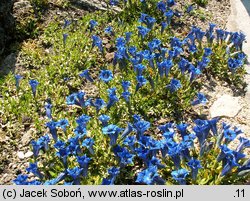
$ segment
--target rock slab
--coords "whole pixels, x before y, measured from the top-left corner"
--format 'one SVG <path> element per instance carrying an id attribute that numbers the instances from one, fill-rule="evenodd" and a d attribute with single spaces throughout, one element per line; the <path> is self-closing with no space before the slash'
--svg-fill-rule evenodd
<path id="1" fill-rule="evenodd" d="M 239 113 L 242 108 L 239 102 L 240 98 L 239 97 L 235 97 L 225 94 L 218 98 L 213 104 L 210 109 L 210 114 L 211 118 L 218 117 L 230 117 L 230 118 L 234 117 Z"/>

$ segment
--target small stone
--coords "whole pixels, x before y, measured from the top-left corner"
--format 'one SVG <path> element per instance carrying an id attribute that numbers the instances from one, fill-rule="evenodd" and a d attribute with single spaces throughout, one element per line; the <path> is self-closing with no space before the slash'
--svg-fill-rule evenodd
<path id="1" fill-rule="evenodd" d="M 233 97 L 229 95 L 225 94 L 227 95 L 223 95 L 216 100 L 213 104 L 210 109 L 210 114 L 211 118 L 218 117 L 223 117 L 221 116 L 229 117 L 231 118 L 236 116 L 240 111 L 242 108 L 242 107 L 239 103 L 239 97 Z"/>
<path id="2" fill-rule="evenodd" d="M 17 152 L 17 155 L 19 159 L 24 159 L 25 157 L 24 153 L 22 152 Z"/>
<path id="3" fill-rule="evenodd" d="M 33 130 L 31 129 L 29 130 L 25 133 L 24 134 L 22 137 L 21 142 L 24 146 L 25 145 L 29 144 L 30 140 L 31 142 Z"/>
<path id="4" fill-rule="evenodd" d="M 29 157 L 33 156 L 33 152 L 29 151 L 26 153 L 25 154 L 25 158 L 29 158 Z"/>

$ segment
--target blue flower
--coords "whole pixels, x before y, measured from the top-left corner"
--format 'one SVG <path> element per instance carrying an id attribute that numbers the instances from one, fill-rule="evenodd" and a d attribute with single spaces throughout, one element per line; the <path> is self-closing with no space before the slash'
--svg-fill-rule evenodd
<path id="1" fill-rule="evenodd" d="M 48 127 L 51 134 L 55 142 L 56 142 L 58 138 L 57 133 L 57 127 L 56 129 L 57 125 L 57 122 L 53 121 L 48 122 L 46 123 L 46 127 Z"/>
<path id="2" fill-rule="evenodd" d="M 63 41 L 64 47 L 66 45 L 66 41 L 68 37 L 68 34 L 64 33 L 63 36 Z"/>
<path id="3" fill-rule="evenodd" d="M 190 66 L 189 64 L 189 71 L 191 75 L 190 78 L 191 83 L 197 76 L 201 74 L 201 70 L 200 69 L 195 67 L 191 64 Z"/>
<path id="4" fill-rule="evenodd" d="M 42 149 L 43 147 L 46 152 L 49 148 L 49 145 L 50 139 L 47 133 L 46 135 L 41 137 L 37 140 L 37 144 L 41 146 Z"/>
<path id="5" fill-rule="evenodd" d="M 13 182 L 17 185 L 27 185 L 27 183 L 28 175 L 20 174 L 19 174 L 16 179 L 13 180 Z"/>
<path id="6" fill-rule="evenodd" d="M 42 179 L 44 177 L 39 170 L 37 166 L 37 163 L 30 163 L 28 168 L 26 168 L 27 171 L 32 173 L 36 176 L 40 178 L 38 179 Z"/>
<path id="7" fill-rule="evenodd" d="M 94 154 L 94 152 L 93 148 L 94 142 L 93 138 L 88 138 L 86 139 L 82 142 L 82 146 L 87 148 L 91 154 Z"/>
<path id="8" fill-rule="evenodd" d="M 118 176 L 120 172 L 120 168 L 112 167 L 108 169 L 109 176 L 112 182 L 113 184 L 115 180 L 117 176 Z"/>
<path id="9" fill-rule="evenodd" d="M 133 131 L 133 127 L 131 123 L 128 123 L 128 124 L 121 136 L 122 139 L 123 137 L 123 139 Z"/>
<path id="10" fill-rule="evenodd" d="M 90 116 L 83 114 L 85 115 L 81 115 L 77 120 L 76 118 L 76 123 L 80 126 L 85 128 L 87 124 L 91 118 Z"/>
<path id="11" fill-rule="evenodd" d="M 95 35 L 93 35 L 92 38 L 93 42 L 92 43 L 92 48 L 96 46 L 97 48 L 98 46 L 99 51 L 103 53 L 102 41 L 100 37 Z"/>
<path id="12" fill-rule="evenodd" d="M 166 11 L 164 15 L 167 17 L 167 21 L 168 25 L 170 25 L 172 17 L 173 17 L 174 13 L 171 9 L 167 11 L 167 13 Z"/>
<path id="13" fill-rule="evenodd" d="M 125 32 L 125 38 L 127 43 L 129 43 L 132 33 L 133 32 Z"/>
<path id="14" fill-rule="evenodd" d="M 204 55 L 202 56 L 207 57 L 208 57 L 213 53 L 211 48 L 204 48 Z"/>
<path id="15" fill-rule="evenodd" d="M 133 56 L 136 56 L 137 48 L 134 46 L 132 46 L 128 48 L 128 52 Z"/>
<path id="16" fill-rule="evenodd" d="M 192 4 L 188 6 L 186 11 L 187 13 L 191 13 L 192 12 L 194 8 Z"/>
<path id="17" fill-rule="evenodd" d="M 144 39 L 146 35 L 150 32 L 150 29 L 147 28 L 143 26 L 139 26 L 137 27 L 138 29 L 138 35 L 142 37 L 142 39 Z"/>
<path id="18" fill-rule="evenodd" d="M 181 144 L 177 144 L 176 142 L 173 147 L 169 147 L 168 152 L 169 155 L 172 159 L 176 168 L 178 169 L 180 168 L 180 164 L 181 160 L 180 157 L 182 149 L 182 148 Z"/>
<path id="19" fill-rule="evenodd" d="M 67 119 L 62 119 L 57 122 L 57 126 L 61 128 L 61 130 L 62 128 L 65 133 L 66 131 L 66 127 L 69 126 L 69 123 Z"/>
<path id="20" fill-rule="evenodd" d="M 80 185 L 80 177 L 82 173 L 83 169 L 78 167 L 75 167 L 71 169 L 67 169 L 67 172 L 69 175 L 70 176 L 73 178 L 73 181 L 75 185 Z"/>
<path id="21" fill-rule="evenodd" d="M 131 94 L 129 91 L 124 91 L 126 92 L 122 92 L 121 96 L 124 98 L 127 103 L 130 102 L 130 98 Z"/>
<path id="22" fill-rule="evenodd" d="M 89 162 L 91 161 L 91 158 L 87 157 L 86 153 L 85 155 L 81 156 L 77 156 L 77 160 L 79 164 L 82 169 L 83 173 L 82 171 L 84 177 L 87 177 Z"/>
<path id="23" fill-rule="evenodd" d="M 170 84 L 166 86 L 167 88 L 168 89 L 169 89 L 171 93 L 175 92 L 176 91 L 180 88 L 181 88 L 181 82 L 179 80 L 175 79 L 171 79 Z"/>
<path id="24" fill-rule="evenodd" d="M 190 168 L 191 168 L 191 173 L 193 181 L 194 180 L 196 180 L 198 172 L 199 169 L 202 168 L 202 167 L 199 160 L 197 160 L 193 158 L 187 163 Z"/>
<path id="25" fill-rule="evenodd" d="M 152 29 L 153 26 L 156 21 L 156 19 L 146 14 L 142 13 L 141 14 L 141 18 L 140 16 L 139 22 L 145 23 L 148 29 Z"/>
<path id="26" fill-rule="evenodd" d="M 19 89 L 19 85 L 20 81 L 23 77 L 20 75 L 15 75 L 15 81 L 16 89 L 18 90 Z"/>
<path id="27" fill-rule="evenodd" d="M 135 151 L 135 147 L 136 137 L 134 136 L 128 136 L 124 139 L 123 144 L 128 146 L 131 151 L 134 152 Z"/>
<path id="28" fill-rule="evenodd" d="M 125 167 L 126 165 L 133 164 L 133 158 L 136 156 L 130 153 L 129 152 L 127 149 L 123 149 L 123 151 L 122 152 L 118 152 L 117 155 L 119 158 L 119 163 L 120 167 Z"/>
<path id="29" fill-rule="evenodd" d="M 36 95 L 36 90 L 39 83 L 37 80 L 30 80 L 29 83 L 31 87 L 34 98 Z"/>
<path id="30" fill-rule="evenodd" d="M 71 23 L 72 22 L 66 19 L 64 19 L 64 22 L 63 29 L 67 28 Z"/>
<path id="31" fill-rule="evenodd" d="M 113 28 L 110 26 L 109 26 L 105 28 L 105 33 L 111 35 L 113 34 Z"/>
<path id="32" fill-rule="evenodd" d="M 150 122 L 142 120 L 140 120 L 135 123 L 134 124 L 134 128 L 136 131 L 136 135 L 137 139 L 140 139 L 142 135 L 143 135 L 146 130 L 148 130 L 149 127 L 150 129 Z"/>
<path id="33" fill-rule="evenodd" d="M 159 1 L 157 4 L 157 9 L 161 11 L 162 13 L 166 12 L 167 6 L 166 8 L 166 3 L 162 1 Z"/>
<path id="34" fill-rule="evenodd" d="M 163 21 L 162 23 L 161 21 L 161 33 L 162 35 L 164 31 L 168 25 L 167 22 Z"/>
<path id="35" fill-rule="evenodd" d="M 51 116 L 52 111 L 51 111 L 53 106 L 51 106 L 53 105 L 48 102 L 45 103 L 46 116 L 50 119 L 52 119 L 52 114 Z"/>
<path id="36" fill-rule="evenodd" d="M 62 161 L 65 169 L 68 167 L 67 158 L 70 153 L 69 152 L 66 148 L 62 147 L 61 148 L 60 147 L 56 153 L 56 157 L 57 155 Z"/>
<path id="37" fill-rule="evenodd" d="M 174 6 L 176 4 L 174 0 L 167 0 L 167 6 L 170 7 Z"/>
<path id="38" fill-rule="evenodd" d="M 108 135 L 110 138 L 110 146 L 111 146 L 115 145 L 118 137 L 118 135 L 122 130 L 122 129 L 115 125 L 111 124 L 107 126 L 102 128 L 102 130 L 103 134 Z"/>
<path id="39" fill-rule="evenodd" d="M 105 127 L 108 125 L 108 120 L 109 122 L 110 118 L 108 115 L 100 115 L 98 119 L 102 122 L 102 126 Z"/>
<path id="40" fill-rule="evenodd" d="M 131 86 L 131 82 L 129 81 L 122 81 L 122 87 L 124 91 L 128 91 L 129 87 Z"/>
<path id="41" fill-rule="evenodd" d="M 136 181 L 137 183 L 148 184 L 146 185 L 151 185 L 156 183 L 157 184 L 161 184 L 161 185 L 165 184 L 165 181 L 159 177 L 159 174 L 157 172 L 157 166 L 150 166 L 150 167 L 144 170 L 139 173 L 138 173 Z"/>
<path id="42" fill-rule="evenodd" d="M 197 99 L 194 100 L 194 102 L 193 100 L 191 104 L 194 105 L 203 104 L 204 106 L 207 102 L 207 100 L 204 94 L 199 92 L 197 95 Z"/>
<path id="43" fill-rule="evenodd" d="M 187 127 L 190 125 L 188 124 L 183 123 L 179 124 L 176 126 L 178 130 L 179 130 L 182 137 L 183 140 L 185 136 L 188 135 L 187 132 Z"/>
<path id="44" fill-rule="evenodd" d="M 109 3 L 111 6 L 115 6 L 119 4 L 119 0 L 110 0 Z"/>
<path id="45" fill-rule="evenodd" d="M 96 21 L 92 19 L 91 21 L 90 19 L 89 26 L 90 32 L 92 32 L 95 26 L 99 25 L 98 24 Z"/>
<path id="46" fill-rule="evenodd" d="M 80 75 L 79 73 L 80 77 L 82 77 L 86 79 L 91 82 L 94 82 L 93 78 L 89 75 L 89 70 L 88 69 L 84 70 Z"/>
<path id="47" fill-rule="evenodd" d="M 89 104 L 90 106 L 90 102 L 89 100 L 85 100 L 85 92 L 81 91 L 77 93 L 74 93 L 66 97 L 66 101 L 67 105 L 77 105 L 84 108 L 88 106 Z"/>
<path id="48" fill-rule="evenodd" d="M 96 109 L 97 113 L 104 107 L 105 107 L 106 104 L 104 100 L 100 98 L 98 98 L 94 101 L 96 102 L 93 102 L 93 105 Z"/>
<path id="49" fill-rule="evenodd" d="M 109 110 L 111 107 L 112 106 L 117 102 L 119 101 L 118 97 L 116 95 L 116 88 L 114 87 L 109 89 L 108 90 L 108 94 L 109 92 L 108 97 L 109 95 L 109 100 L 107 104 L 107 109 Z"/>
<path id="50" fill-rule="evenodd" d="M 186 179 L 184 179 L 188 176 L 189 172 L 185 169 L 181 169 L 177 170 L 173 171 L 172 170 L 171 175 L 175 181 L 176 180 L 180 185 L 185 185 L 186 183 Z"/>
<path id="51" fill-rule="evenodd" d="M 137 80 L 136 91 L 140 90 L 138 89 L 140 88 L 147 83 L 147 81 L 145 77 L 143 76 L 137 76 L 136 78 Z"/>
<path id="52" fill-rule="evenodd" d="M 203 145 L 203 144 L 207 138 L 210 130 L 210 126 L 207 120 L 202 120 L 198 119 L 194 121 L 196 125 L 196 126 L 193 127 L 193 129 L 195 133 L 198 138 L 198 140 L 201 148 Z"/>
<path id="53" fill-rule="evenodd" d="M 239 140 L 240 142 L 237 148 L 236 149 L 237 152 L 240 152 L 244 150 L 242 149 L 249 148 L 250 146 L 250 140 L 243 137 L 240 137 Z"/>

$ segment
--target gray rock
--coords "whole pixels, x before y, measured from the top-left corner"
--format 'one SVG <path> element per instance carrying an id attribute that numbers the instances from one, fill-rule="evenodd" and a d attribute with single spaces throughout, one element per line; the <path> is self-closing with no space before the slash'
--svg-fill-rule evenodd
<path id="1" fill-rule="evenodd" d="M 32 138 L 33 130 L 31 129 L 29 130 L 25 133 L 24 134 L 21 139 L 21 142 L 23 146 L 25 146 L 29 144 Z"/>
<path id="2" fill-rule="evenodd" d="M 242 107 L 239 102 L 240 97 L 233 97 L 229 95 L 225 94 L 218 98 L 213 104 L 210 109 L 210 114 L 211 118 L 218 117 L 230 117 L 230 118 L 234 117 L 239 113 L 242 108 Z"/>
<path id="3" fill-rule="evenodd" d="M 71 4 L 72 3 L 82 8 L 93 10 L 107 10 L 108 8 L 108 6 L 106 2 L 102 0 L 71 0 Z M 119 7 L 115 6 L 109 6 L 113 11 L 118 12 L 122 10 Z"/>
<path id="4" fill-rule="evenodd" d="M 9 74 L 7 73 L 12 72 L 14 73 L 16 63 L 17 57 L 16 53 L 11 53 L 11 54 L 7 56 L 1 64 L 0 67 L 0 71 L 4 74 Z"/>
<path id="5" fill-rule="evenodd" d="M 2 54 L 6 46 L 11 39 L 12 39 L 15 27 L 15 22 L 14 18 L 12 14 L 13 2 L 12 0 L 1 0 L 0 3 L 0 55 Z"/>
<path id="6" fill-rule="evenodd" d="M 24 153 L 20 151 L 21 152 L 17 152 L 17 155 L 19 159 L 24 159 L 25 157 Z"/>

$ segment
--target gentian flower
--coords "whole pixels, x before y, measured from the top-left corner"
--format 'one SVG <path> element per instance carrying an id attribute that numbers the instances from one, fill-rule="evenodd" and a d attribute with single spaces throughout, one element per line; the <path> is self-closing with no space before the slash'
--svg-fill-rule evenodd
<path id="1" fill-rule="evenodd" d="M 19 85 L 20 81 L 23 77 L 20 75 L 15 75 L 15 81 L 16 89 L 18 90 L 19 89 Z"/>
<path id="2" fill-rule="evenodd" d="M 83 169 L 78 167 L 75 167 L 71 169 L 67 169 L 67 171 L 68 175 L 72 177 L 73 179 L 73 183 L 76 185 L 80 185 L 80 177 L 82 173 Z"/>
<path id="3" fill-rule="evenodd" d="M 68 147 L 67 145 L 66 149 L 69 154 L 77 155 L 81 154 L 82 151 L 81 150 L 79 142 L 80 137 L 79 136 L 75 136 L 68 139 Z"/>
<path id="4" fill-rule="evenodd" d="M 128 52 L 133 56 L 136 56 L 137 48 L 134 46 L 132 46 L 128 48 Z"/>
<path id="5" fill-rule="evenodd" d="M 124 91 L 126 92 L 122 92 L 121 97 L 122 95 L 122 99 L 123 97 L 128 104 L 130 101 L 130 99 L 131 93 L 128 91 Z"/>
<path id="6" fill-rule="evenodd" d="M 46 181 L 45 182 L 43 185 L 55 185 L 59 182 L 63 180 L 66 176 L 66 174 L 67 173 L 63 172 L 59 174 L 58 175 L 56 178 Z"/>
<path id="7" fill-rule="evenodd" d="M 141 26 L 136 27 L 138 28 L 138 35 L 142 37 L 143 40 L 148 33 L 149 33 L 150 29 L 147 28 L 142 26 Z"/>
<path id="8" fill-rule="evenodd" d="M 186 59 L 182 58 L 181 59 L 178 64 L 178 66 L 181 71 L 182 75 L 184 74 L 186 70 L 188 70 L 189 63 Z"/>
<path id="9" fill-rule="evenodd" d="M 194 8 L 192 4 L 188 6 L 186 11 L 187 13 L 191 13 L 192 12 Z"/>
<path id="10" fill-rule="evenodd" d="M 169 89 L 171 93 L 175 92 L 176 91 L 180 88 L 181 88 L 181 82 L 179 80 L 175 79 L 171 79 L 170 84 L 166 86 L 167 88 L 168 89 Z"/>
<path id="11" fill-rule="evenodd" d="M 117 155 L 119 158 L 119 163 L 120 167 L 124 167 L 129 164 L 133 164 L 133 159 L 135 155 L 134 155 L 130 153 L 129 152 L 125 147 L 123 150 L 123 151 L 117 153 Z"/>
<path id="12" fill-rule="evenodd" d="M 166 9 L 166 3 L 162 1 L 159 1 L 157 4 L 157 9 L 161 11 L 162 13 L 166 12 L 167 7 Z"/>
<path id="13" fill-rule="evenodd" d="M 167 22 L 163 21 L 162 23 L 161 21 L 161 33 L 162 35 L 164 31 L 168 25 Z"/>
<path id="14" fill-rule="evenodd" d="M 99 25 L 98 24 L 96 21 L 92 19 L 91 21 L 90 19 L 89 26 L 90 32 L 92 32 L 95 26 Z"/>
<path id="15" fill-rule="evenodd" d="M 46 127 L 48 127 L 51 134 L 55 142 L 56 142 L 58 138 L 57 133 L 57 127 L 56 129 L 57 125 L 57 122 L 53 121 L 48 122 L 46 123 Z"/>
<path id="16" fill-rule="evenodd" d="M 183 140 L 185 136 L 188 135 L 187 132 L 187 127 L 190 125 L 188 124 L 183 123 L 179 124 L 176 126 L 178 130 L 179 130 L 182 137 Z"/>
<path id="17" fill-rule="evenodd" d="M 124 139 L 123 144 L 126 145 L 127 145 L 132 152 L 135 152 L 135 147 L 136 137 L 134 136 L 128 136 Z M 123 135 L 122 133 L 122 138 L 124 138 Z"/>
<path id="18" fill-rule="evenodd" d="M 217 135 L 218 131 L 217 133 L 217 123 L 219 120 L 219 118 L 214 118 L 210 120 L 208 120 L 209 126 L 210 124 L 210 128 L 213 134 L 216 135 Z"/>
<path id="19" fill-rule="evenodd" d="M 37 158 L 39 154 L 39 151 L 42 149 L 43 145 L 38 141 L 36 141 L 32 140 L 31 143 L 33 150 L 33 154 L 35 158 Z"/>
<path id="20" fill-rule="evenodd" d="M 185 179 L 189 173 L 186 169 L 178 169 L 180 170 L 176 170 L 171 173 L 172 176 L 174 180 L 176 180 L 180 185 L 184 185 L 186 184 L 186 180 Z"/>
<path id="21" fill-rule="evenodd" d="M 194 100 L 194 102 L 193 100 L 191 104 L 194 105 L 203 104 L 204 106 L 207 102 L 207 100 L 204 94 L 199 92 L 197 95 L 197 99 Z"/>
<path id="22" fill-rule="evenodd" d="M 64 19 L 64 22 L 63 29 L 67 28 L 71 23 L 72 22 L 66 19 Z"/>
<path id="23" fill-rule="evenodd" d="M 52 114 L 51 116 L 52 111 L 51 111 L 53 106 L 51 106 L 53 105 L 48 102 L 45 103 L 46 116 L 50 119 L 52 119 Z"/>
<path id="24" fill-rule="evenodd" d="M 91 82 L 94 82 L 93 78 L 89 75 L 89 70 L 88 69 L 84 70 L 80 75 L 79 73 L 80 77 L 82 77 L 86 79 Z"/>
<path id="25" fill-rule="evenodd" d="M 189 64 L 189 71 L 191 75 L 190 76 L 190 81 L 192 82 L 197 76 L 201 74 L 201 70 L 200 69 L 195 67 L 191 64 L 190 66 Z"/>
<path id="26" fill-rule="evenodd" d="M 107 26 L 109 27 L 106 27 L 104 31 L 106 34 L 113 35 L 113 28 L 111 26 Z"/>
<path id="27" fill-rule="evenodd" d="M 88 138 L 86 139 L 82 142 L 82 146 L 87 148 L 91 154 L 94 154 L 94 152 L 93 148 L 94 142 L 93 138 Z"/>
<path id="28" fill-rule="evenodd" d="M 156 38 L 153 39 L 153 40 L 148 43 L 148 46 L 151 52 L 153 52 L 155 50 L 159 50 L 161 45 L 161 40 L 160 40 Z"/>
<path id="29" fill-rule="evenodd" d="M 77 160 L 79 164 L 82 169 L 82 171 L 83 177 L 87 177 L 88 171 L 87 173 L 88 169 L 89 163 L 91 160 L 91 158 L 87 157 L 86 153 L 85 155 L 81 156 L 77 156 Z"/>
<path id="30" fill-rule="evenodd" d="M 64 47 L 66 45 L 66 41 L 68 37 L 68 34 L 64 33 L 63 36 L 63 41 Z"/>
<path id="31" fill-rule="evenodd" d="M 240 142 L 236 149 L 237 152 L 240 152 L 244 150 L 242 149 L 249 148 L 250 146 L 250 140 L 243 137 L 240 137 L 239 140 Z"/>
<path id="32" fill-rule="evenodd" d="M 149 129 L 147 128 L 150 128 L 150 122 L 142 120 L 140 120 L 135 123 L 134 124 L 134 129 L 136 130 L 136 134 L 137 140 L 141 138 L 145 131 Z"/>
<path id="33" fill-rule="evenodd" d="M 31 87 L 34 98 L 36 95 L 36 90 L 39 83 L 37 80 L 30 80 L 29 83 Z"/>
<path id="34" fill-rule="evenodd" d="M 196 180 L 198 172 L 199 169 L 202 168 L 202 167 L 199 160 L 197 160 L 193 158 L 187 163 L 190 168 L 191 168 L 191 173 L 193 181 L 194 180 Z"/>
<path id="35" fill-rule="evenodd" d="M 166 12 L 165 13 L 166 18 L 167 16 L 167 24 L 170 25 L 171 24 L 171 20 L 174 14 L 174 13 L 171 9 Z"/>
<path id="36" fill-rule="evenodd" d="M 27 182 L 28 176 L 29 175 L 19 174 L 16 179 L 13 180 L 13 182 L 17 185 L 27 185 L 27 184 L 28 180 Z"/>
<path id="37" fill-rule="evenodd" d="M 181 144 L 177 144 L 177 142 L 173 147 L 169 147 L 168 151 L 168 155 L 170 156 L 173 161 L 176 168 L 178 169 L 180 168 L 180 164 L 181 160 L 180 157 L 182 149 L 182 148 Z"/>
<path id="38" fill-rule="evenodd" d="M 109 3 L 111 6 L 115 6 L 119 4 L 119 0 L 110 0 Z"/>
<path id="39" fill-rule="evenodd" d="M 102 128 L 102 130 L 103 134 L 108 135 L 110 138 L 110 146 L 111 146 L 115 145 L 118 137 L 118 135 L 122 130 L 122 129 L 115 125 L 111 124 L 107 126 Z"/>
<path id="40" fill-rule="evenodd" d="M 131 86 L 131 82 L 129 81 L 122 81 L 122 87 L 124 91 L 128 91 L 129 87 Z"/>
<path id="41" fill-rule="evenodd" d="M 50 139 L 48 134 L 47 134 L 43 136 L 38 139 L 37 142 L 38 145 L 42 145 L 41 146 L 42 149 L 43 147 L 46 152 L 49 148 L 49 145 Z"/>
<path id="42" fill-rule="evenodd" d="M 98 98 L 94 101 L 96 102 L 93 102 L 93 105 L 96 109 L 97 113 L 104 107 L 105 107 L 106 104 L 104 100 L 100 98 Z"/>
<path id="43" fill-rule="evenodd" d="M 85 97 L 85 92 L 81 91 L 77 93 L 74 93 L 66 97 L 67 106 L 68 105 L 77 105 L 84 108 L 88 106 L 89 104 L 90 106 L 90 100 L 85 100 L 84 95 Z"/>
<path id="44" fill-rule="evenodd" d="M 140 88 L 147 83 L 146 77 L 145 79 L 144 76 L 137 76 L 136 78 L 137 80 L 136 91 L 140 90 L 138 89 Z"/>
<path id="45" fill-rule="evenodd" d="M 120 172 L 120 168 L 112 167 L 108 169 L 109 176 L 111 180 L 111 181 L 113 184 L 116 178 L 119 174 Z"/>
<path id="46" fill-rule="evenodd" d="M 81 115 L 77 120 L 76 118 L 76 123 L 80 126 L 85 128 L 87 124 L 91 118 L 90 116 L 83 114 L 85 115 Z"/>
<path id="47" fill-rule="evenodd" d="M 134 70 L 136 71 L 137 75 L 138 76 L 142 76 L 143 71 L 147 68 L 145 66 L 141 64 L 138 64 L 134 66 Z"/>
<path id="48" fill-rule="evenodd" d="M 204 55 L 202 56 L 207 57 L 208 57 L 213 53 L 211 49 L 212 48 L 204 48 Z"/>
<path id="49" fill-rule="evenodd" d="M 57 126 L 61 128 L 65 133 L 66 131 L 66 127 L 69 126 L 69 123 L 67 119 L 62 119 L 57 122 Z"/>
<path id="50" fill-rule="evenodd" d="M 100 115 L 98 119 L 102 122 L 102 126 L 105 127 L 108 125 L 108 120 L 109 122 L 110 118 L 108 115 Z"/>
<path id="51" fill-rule="evenodd" d="M 41 179 L 44 177 L 39 170 L 37 166 L 37 163 L 30 163 L 28 168 L 26 168 L 27 171 L 33 173 L 33 174 Z"/>
<path id="52" fill-rule="evenodd" d="M 92 38 L 93 42 L 92 43 L 92 48 L 96 46 L 97 48 L 98 46 L 99 51 L 103 53 L 102 41 L 100 37 L 95 35 L 93 35 Z"/>
<path id="53" fill-rule="evenodd" d="M 195 133 L 198 138 L 198 140 L 201 148 L 203 145 L 203 144 L 207 138 L 210 130 L 210 126 L 207 120 L 202 120 L 198 119 L 194 121 L 196 125 L 196 126 L 193 127 L 193 129 Z"/>
<path id="54" fill-rule="evenodd" d="M 144 170 L 139 173 L 138 173 L 137 177 L 136 182 L 139 183 L 150 185 L 157 183 L 155 184 L 161 184 L 161 185 L 165 184 L 165 181 L 161 178 L 160 178 L 158 173 L 157 172 L 157 166 L 150 166 L 150 167 Z"/>
<path id="55" fill-rule="evenodd" d="M 176 4 L 174 0 L 167 0 L 167 6 L 170 7 L 174 6 Z"/>
<path id="56" fill-rule="evenodd" d="M 61 147 L 61 149 L 60 147 L 56 153 L 56 157 L 57 155 L 62 161 L 65 169 L 67 169 L 68 165 L 67 160 L 68 155 L 72 154 L 65 148 Z"/>
<path id="57" fill-rule="evenodd" d="M 133 32 L 125 32 L 125 38 L 127 43 L 129 43 L 132 33 Z"/>
<path id="58" fill-rule="evenodd" d="M 113 88 L 108 89 L 109 96 L 108 94 L 109 98 L 109 100 L 107 104 L 107 109 L 109 110 L 111 107 L 112 106 L 117 102 L 119 101 L 118 97 L 116 95 L 116 88 L 115 87 Z"/>

